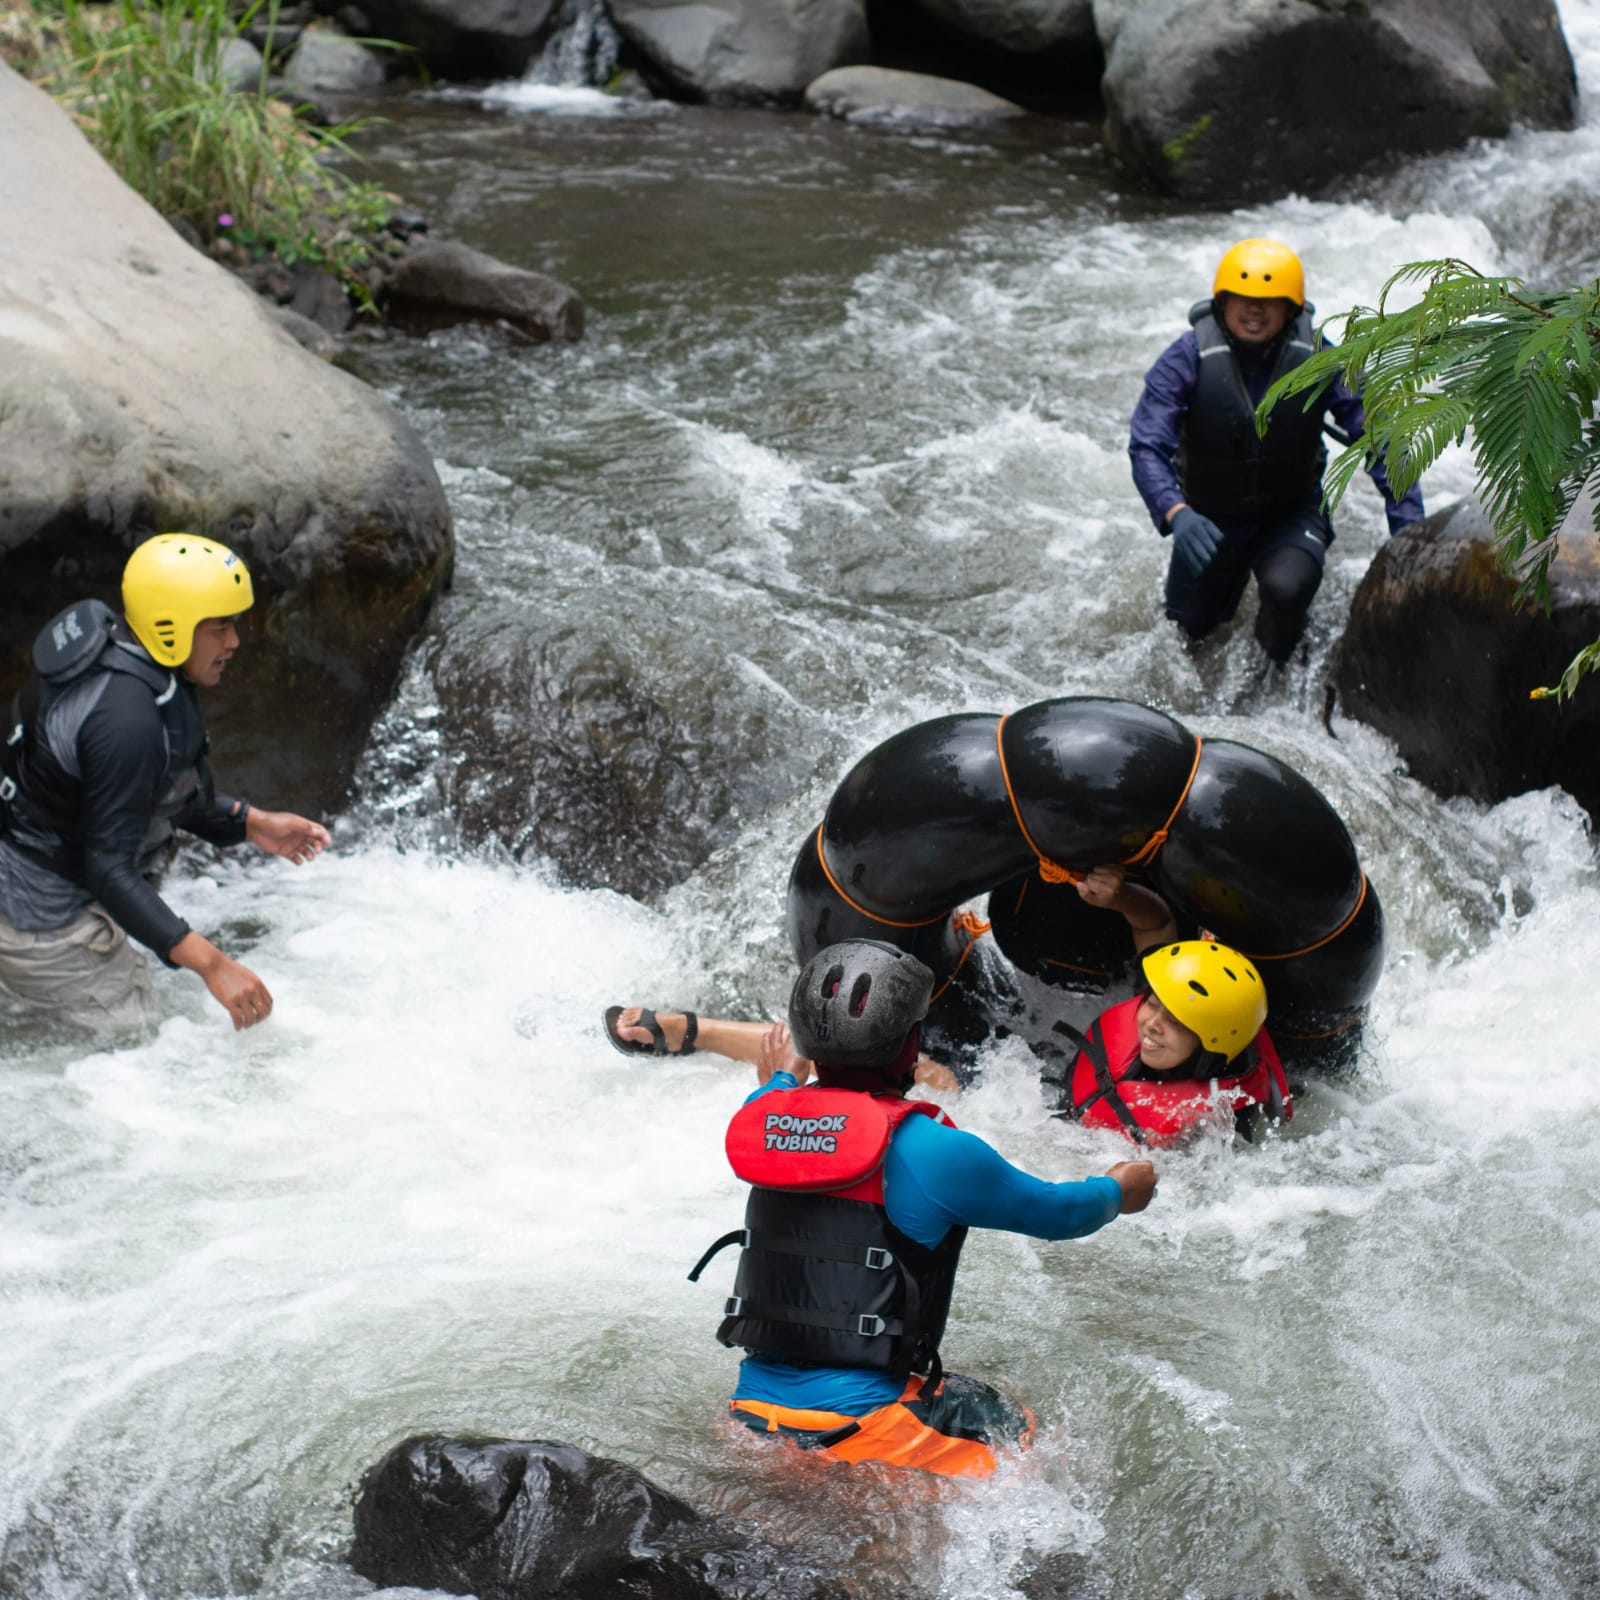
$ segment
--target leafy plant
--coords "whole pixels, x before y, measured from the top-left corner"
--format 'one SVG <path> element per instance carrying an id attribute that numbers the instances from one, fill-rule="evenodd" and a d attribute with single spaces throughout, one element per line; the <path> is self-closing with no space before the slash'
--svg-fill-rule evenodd
<path id="1" fill-rule="evenodd" d="M 371 255 L 365 236 L 386 223 L 393 202 L 376 185 L 351 180 L 325 158 L 346 155 L 355 122 L 318 130 L 268 93 L 264 63 L 253 88 L 234 89 L 230 80 L 230 47 L 262 13 L 269 29 L 276 21 L 279 0 L 256 0 L 235 20 L 225 0 L 118 0 L 110 8 L 63 0 L 58 49 L 46 65 L 46 82 L 125 181 L 168 218 L 186 223 L 208 244 L 221 233 L 264 253 L 329 266 L 361 298 L 360 270 Z"/>
<path id="2" fill-rule="evenodd" d="M 1341 317 L 1340 344 L 1321 351 L 1271 387 L 1258 412 L 1259 428 L 1273 406 L 1303 393 L 1308 404 L 1337 377 L 1362 392 L 1367 432 L 1333 459 L 1324 488 L 1329 505 L 1337 504 L 1356 472 L 1381 455 L 1396 488 L 1403 493 L 1450 445 L 1469 441 L 1477 471 L 1476 491 L 1495 529 L 1498 562 L 1519 580 L 1516 597 L 1549 606 L 1549 568 L 1557 552 L 1557 532 L 1585 483 L 1600 467 L 1600 424 L 1594 413 L 1600 393 L 1600 281 L 1553 293 L 1530 292 L 1516 277 L 1484 275 L 1462 260 L 1447 258 L 1403 265 L 1384 285 L 1376 308 L 1356 307 Z M 1534 691 L 1535 697 L 1569 698 L 1587 673 L 1600 669 L 1599 640 L 1573 660 L 1557 686 Z M 1398 311 L 1387 306 L 1396 287 L 1424 284 L 1420 301 Z"/>

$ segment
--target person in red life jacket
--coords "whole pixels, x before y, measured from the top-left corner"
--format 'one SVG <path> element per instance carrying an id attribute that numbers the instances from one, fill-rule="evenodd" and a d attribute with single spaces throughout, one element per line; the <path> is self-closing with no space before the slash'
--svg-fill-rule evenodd
<path id="1" fill-rule="evenodd" d="M 1289 1120 L 1293 1107 L 1278 1054 L 1266 1030 L 1267 1000 L 1260 974 L 1242 954 L 1211 939 L 1181 940 L 1165 901 L 1149 889 L 1127 883 L 1120 867 L 1095 868 L 1077 887 L 1085 901 L 1124 914 L 1142 958 L 1143 987 L 1138 994 L 1104 1011 L 1084 1036 L 1063 1021 L 1053 1027 L 1078 1047 L 1048 1078 L 1063 1096 L 1060 1115 L 1075 1117 L 1089 1126 L 1119 1129 L 1137 1143 L 1164 1144 L 1184 1136 L 1223 1105 L 1232 1109 L 1235 1130 L 1252 1140 L 1258 1119 Z"/>
<path id="2" fill-rule="evenodd" d="M 1034 1420 L 1026 1408 L 984 1383 L 943 1371 L 940 1349 L 964 1237 L 970 1227 L 995 1228 L 1055 1241 L 1087 1236 L 1122 1214 L 1143 1211 L 1155 1194 L 1155 1171 L 1148 1161 L 1120 1161 L 1105 1176 L 1054 1184 L 1008 1164 L 986 1141 L 961 1131 L 931 1102 L 908 1100 L 933 978 L 923 963 L 886 942 L 852 939 L 822 950 L 802 969 L 791 992 L 788 1027 L 767 1030 L 757 1070 L 762 1081 L 731 1122 L 725 1143 L 733 1171 L 752 1186 L 743 1226 L 714 1243 L 689 1275 L 696 1280 L 717 1251 L 737 1242 L 743 1250 L 717 1338 L 746 1351 L 730 1406 L 733 1417 L 757 1433 L 847 1462 L 876 1461 L 956 1476 L 987 1476 L 995 1470 L 997 1448 L 1028 1443 Z"/>
<path id="3" fill-rule="evenodd" d="M 1259 238 L 1240 241 L 1226 252 L 1215 274 L 1212 297 L 1190 308 L 1190 326 L 1149 368 L 1129 430 L 1133 479 L 1158 532 L 1173 539 L 1165 589 L 1165 612 L 1196 642 L 1234 616 L 1253 572 L 1261 599 L 1254 632 L 1272 676 L 1288 662 L 1303 631 L 1335 531 L 1322 505 L 1324 416 L 1331 414 L 1337 438 L 1359 440 L 1367 427 L 1360 396 L 1337 379 L 1308 407 L 1297 399 L 1274 408 L 1264 437 L 1256 432 L 1254 410 L 1272 384 L 1328 342 L 1314 330 L 1302 264 L 1293 251 L 1279 241 Z M 1391 535 L 1425 515 L 1419 487 L 1396 495 L 1381 458 L 1367 468 L 1383 499 Z"/>

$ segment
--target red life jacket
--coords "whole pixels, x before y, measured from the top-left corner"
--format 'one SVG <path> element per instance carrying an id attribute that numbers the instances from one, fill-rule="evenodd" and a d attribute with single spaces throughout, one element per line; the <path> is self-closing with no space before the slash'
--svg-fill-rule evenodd
<path id="1" fill-rule="evenodd" d="M 1233 1075 L 1211 1079 L 1128 1079 L 1139 1063 L 1137 1014 L 1142 997 L 1136 996 L 1102 1013 L 1088 1032 L 1088 1048 L 1080 1048 L 1070 1074 L 1069 1088 L 1074 1112 L 1087 1126 L 1119 1129 L 1138 1143 L 1161 1144 L 1173 1141 L 1192 1129 L 1217 1103 L 1230 1104 L 1237 1110 L 1260 1105 L 1270 1117 L 1292 1118 L 1292 1104 L 1278 1053 L 1265 1027 L 1232 1065 L 1242 1069 Z"/>
<path id="2" fill-rule="evenodd" d="M 883 1163 L 895 1130 L 915 1114 L 954 1126 L 935 1105 L 857 1091 L 809 1087 L 763 1094 L 740 1108 L 729 1128 L 725 1144 L 734 1173 L 752 1185 L 743 1227 L 716 1241 L 689 1276 L 695 1280 L 714 1254 L 731 1243 L 743 1245 L 737 1275 L 717 1337 L 724 1344 L 783 1361 L 886 1371 L 900 1375 L 938 1371 L 938 1354 L 966 1228 L 952 1228 L 936 1248 L 925 1247 L 892 1226 L 883 1202 Z"/>

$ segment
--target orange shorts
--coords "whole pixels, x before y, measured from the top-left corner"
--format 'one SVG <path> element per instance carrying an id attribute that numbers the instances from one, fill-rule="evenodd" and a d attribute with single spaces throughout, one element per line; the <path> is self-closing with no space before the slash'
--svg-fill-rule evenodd
<path id="1" fill-rule="evenodd" d="M 836 1413 L 796 1409 L 751 1399 L 736 1399 L 729 1403 L 734 1416 L 755 1432 L 785 1437 L 802 1447 L 847 1462 L 875 1461 L 951 1476 L 987 1477 L 996 1470 L 995 1447 L 1009 1445 L 1025 1448 L 1031 1441 L 1037 1424 L 1030 1410 L 979 1381 L 947 1373 L 931 1397 L 921 1395 L 922 1379 L 912 1376 L 899 1400 L 855 1418 Z"/>

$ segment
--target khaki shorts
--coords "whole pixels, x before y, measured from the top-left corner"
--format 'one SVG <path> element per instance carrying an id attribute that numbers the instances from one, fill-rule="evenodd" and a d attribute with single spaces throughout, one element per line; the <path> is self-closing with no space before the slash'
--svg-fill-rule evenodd
<path id="1" fill-rule="evenodd" d="M 91 903 L 67 926 L 45 932 L 23 932 L 0 916 L 0 987 L 20 1000 L 97 1031 L 143 1028 L 158 1020 L 147 960 L 102 907 Z"/>

